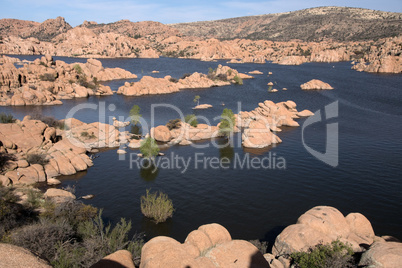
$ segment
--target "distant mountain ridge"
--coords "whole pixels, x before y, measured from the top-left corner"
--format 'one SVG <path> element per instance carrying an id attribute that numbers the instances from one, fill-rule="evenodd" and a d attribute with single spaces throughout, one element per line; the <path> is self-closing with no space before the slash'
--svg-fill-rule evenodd
<path id="1" fill-rule="evenodd" d="M 243 17 L 219 20 L 165 25 L 161 23 L 152 21 L 132 22 L 128 20 L 123 20 L 106 24 L 86 21 L 75 28 L 88 28 L 97 35 L 104 33 L 114 33 L 134 38 L 140 38 L 146 36 L 162 40 L 172 36 L 178 36 L 193 40 L 215 38 L 220 40 L 239 39 L 282 41 L 298 40 L 319 42 L 325 40 L 330 40 L 342 42 L 349 41 L 358 41 L 375 40 L 402 35 L 402 13 L 386 12 L 359 8 L 339 7 L 318 7 L 291 12 Z M 0 19 L 0 37 L 17 36 L 24 38 L 34 37 L 41 41 L 55 41 L 55 37 L 74 28 L 69 25 L 62 16 L 55 19 L 49 19 L 41 23 L 14 19 Z"/>
<path id="2" fill-rule="evenodd" d="M 339 7 L 318 7 L 291 12 L 263 15 L 233 18 L 213 21 L 207 21 L 187 23 L 172 24 L 168 26 L 178 29 L 183 34 L 189 36 L 197 36 L 203 38 L 232 39 L 273 40 L 271 41 L 288 41 L 297 39 L 304 41 L 321 41 L 327 39 L 331 39 L 335 41 L 347 41 L 376 40 L 381 38 L 397 36 L 402 34 L 402 13 L 386 12 L 359 8 Z"/>

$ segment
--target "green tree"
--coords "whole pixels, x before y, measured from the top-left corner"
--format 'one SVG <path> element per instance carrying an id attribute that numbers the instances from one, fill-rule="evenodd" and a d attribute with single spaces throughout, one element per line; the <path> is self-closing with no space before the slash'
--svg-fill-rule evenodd
<path id="1" fill-rule="evenodd" d="M 185 122 L 189 124 L 194 127 L 197 127 L 198 123 L 198 121 L 196 115 L 192 114 L 189 114 L 185 116 Z"/>
<path id="2" fill-rule="evenodd" d="M 142 142 L 140 148 L 140 152 L 142 153 L 143 157 L 149 159 L 153 160 L 155 156 L 157 156 L 159 152 L 159 148 L 154 139 L 150 137 L 148 137 Z"/>
<path id="3" fill-rule="evenodd" d="M 200 97 L 199 95 L 196 95 L 194 98 L 193 102 L 196 103 L 197 101 L 197 105 L 199 105 L 199 101 Z"/>
<path id="4" fill-rule="evenodd" d="M 237 75 L 235 75 L 233 79 L 234 80 L 236 84 L 241 85 L 243 85 L 243 81 L 242 78 Z"/>
<path id="5" fill-rule="evenodd" d="M 134 125 L 138 124 L 140 119 L 142 115 L 140 113 L 140 107 L 137 105 L 133 105 L 133 106 L 130 111 L 129 113 L 131 120 L 131 121 Z"/>
<path id="6" fill-rule="evenodd" d="M 234 114 L 231 109 L 225 108 L 222 113 L 221 117 L 221 121 L 219 127 L 219 132 L 222 136 L 229 137 L 233 132 L 235 124 L 235 118 Z"/>

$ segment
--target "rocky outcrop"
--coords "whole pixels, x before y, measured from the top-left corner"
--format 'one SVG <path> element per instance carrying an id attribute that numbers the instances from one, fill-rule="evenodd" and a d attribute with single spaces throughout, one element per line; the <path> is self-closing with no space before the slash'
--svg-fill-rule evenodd
<path id="1" fill-rule="evenodd" d="M 131 83 L 126 82 L 123 86 L 119 87 L 117 94 L 122 94 L 126 96 L 137 96 L 155 94 L 165 94 L 177 92 L 179 91 L 179 86 L 175 83 L 170 81 L 170 76 L 163 78 L 154 78 L 150 76 L 143 76 L 139 82 L 135 82 Z"/>
<path id="2" fill-rule="evenodd" d="M 208 104 L 201 104 L 199 105 L 198 105 L 192 108 L 193 109 L 197 109 L 195 110 L 200 109 L 208 109 L 213 107 L 212 105 Z"/>
<path id="3" fill-rule="evenodd" d="M 72 200 L 76 199 L 76 196 L 70 192 L 65 190 L 52 188 L 48 188 L 44 195 L 45 198 L 53 199 L 52 200 L 57 203 L 63 203 Z"/>
<path id="4" fill-rule="evenodd" d="M 307 58 L 303 56 L 296 56 L 292 55 L 294 56 L 289 56 L 279 57 L 274 60 L 273 59 L 273 63 L 276 63 L 282 65 L 300 65 L 306 62 L 308 62 Z"/>
<path id="5" fill-rule="evenodd" d="M 241 111 L 237 117 L 236 124 L 239 129 L 244 129 L 242 136 L 242 145 L 247 148 L 263 148 L 275 144 L 280 143 L 283 141 L 275 134 L 281 131 L 280 127 L 285 126 L 292 127 L 296 127 L 300 125 L 293 119 L 299 118 L 299 113 L 296 108 L 296 104 L 292 101 L 282 102 L 276 104 L 271 101 L 267 100 L 262 103 L 259 103 L 259 107 L 252 111 L 249 112 Z M 308 116 L 314 115 L 313 113 L 307 110 L 303 111 L 303 115 Z"/>
<path id="6" fill-rule="evenodd" d="M 328 84 L 324 82 L 317 79 L 313 79 L 308 82 L 305 83 L 300 86 L 302 90 L 330 90 L 334 88 Z"/>
<path id="7" fill-rule="evenodd" d="M 216 126 L 211 126 L 204 124 L 198 124 L 196 128 L 184 122 L 180 122 L 180 127 L 169 130 L 166 126 L 158 126 L 150 130 L 151 137 L 158 141 L 163 142 L 167 142 L 171 144 L 190 145 L 194 141 L 204 140 L 214 138 L 219 136 L 219 128 Z"/>
<path id="8" fill-rule="evenodd" d="M 3 62 L 0 66 L 0 106 L 49 105 L 62 104 L 61 100 L 75 98 L 84 98 L 93 95 L 113 95 L 110 87 L 99 84 L 99 81 L 104 81 L 118 79 L 129 79 L 136 78 L 136 75 L 120 68 L 104 68 L 99 60 L 89 59 L 85 64 L 79 63 L 67 64 L 61 61 L 54 61 L 50 55 L 46 56 L 36 60 L 32 63 L 26 64 L 21 68 L 17 69 L 9 60 L 3 57 Z"/>
<path id="9" fill-rule="evenodd" d="M 142 247 L 140 268 L 155 267 L 193 267 L 191 268 L 204 267 L 270 267 L 261 252 L 255 246 L 248 242 L 243 240 L 232 240 L 230 233 L 222 226 L 216 223 L 201 226 L 196 230 L 192 231 L 187 237 L 184 243 L 182 244 L 172 238 L 161 236 L 153 238 Z"/>
<path id="10" fill-rule="evenodd" d="M 34 37 L 24 39 L 11 35 L 2 36 L 0 43 L 0 53 L 9 54 L 44 55 L 66 56 L 94 58 L 110 57 L 153 58 L 164 56 L 197 59 L 205 61 L 211 61 L 221 59 L 232 59 L 229 63 L 259 63 L 263 64 L 267 61 L 281 64 L 296 65 L 306 62 L 336 62 L 354 60 L 360 62 L 354 68 L 362 71 L 375 72 L 385 72 L 400 73 L 401 60 L 401 37 L 385 38 L 372 41 L 367 38 L 359 42 L 352 41 L 342 42 L 330 40 L 325 39 L 313 42 L 284 40 L 275 41 L 240 39 L 235 39 L 220 41 L 214 38 L 206 39 L 198 38 L 190 35 L 180 36 L 177 31 L 168 26 L 159 23 L 149 22 L 134 23 L 127 21 L 121 21 L 105 25 L 106 24 L 87 23 L 66 31 L 62 29 L 63 33 L 56 36 L 49 41 L 44 41 Z M 319 33 L 327 33 L 327 29 L 320 29 Z M 308 34 L 302 36 L 312 36 Z"/>
<path id="11" fill-rule="evenodd" d="M 258 70 L 254 70 L 254 71 L 247 72 L 250 74 L 258 75 L 262 75 L 264 73 Z"/>
<path id="12" fill-rule="evenodd" d="M 358 266 L 365 267 L 383 267 L 396 268 L 401 266 L 402 260 L 402 243 L 398 242 L 389 242 L 384 241 L 378 242 L 373 243 L 367 251 L 363 253 Z"/>
<path id="13" fill-rule="evenodd" d="M 372 226 L 368 219 L 363 215 L 359 213 L 351 213 L 344 217 L 342 213 L 335 208 L 326 206 L 318 206 L 311 209 L 299 217 L 296 224 L 291 225 L 285 228 L 277 237 L 272 249 L 272 254 L 268 253 L 263 256 L 270 262 L 271 267 L 286 268 L 291 267 L 290 253 L 303 251 L 305 252 L 319 244 L 328 244 L 333 241 L 338 240 L 351 247 L 356 256 L 361 256 L 359 263 L 359 267 L 399 267 L 402 260 L 402 243 L 391 237 L 386 236 L 380 237 L 375 236 Z"/>
<path id="14" fill-rule="evenodd" d="M 243 111 L 235 116 L 236 121 L 232 131 L 237 132 L 242 131 L 242 145 L 246 148 L 264 148 L 274 144 L 283 142 L 276 134 L 281 131 L 280 126 L 296 127 L 300 125 L 294 119 L 304 116 L 305 117 L 314 115 L 311 111 L 305 110 L 298 112 L 296 108 L 296 104 L 292 101 L 282 102 L 276 104 L 271 101 L 266 100 L 265 102 L 259 103 L 259 107 L 254 110 L 249 112 Z M 171 144 L 190 145 L 195 141 L 214 138 L 220 136 L 219 125 L 215 126 L 210 126 L 206 124 L 199 124 L 195 127 L 181 121 L 179 126 L 170 130 L 165 126 L 159 126 L 151 129 L 150 133 L 151 137 L 158 141 Z"/>
<path id="15" fill-rule="evenodd" d="M 49 19 L 36 26 L 31 28 L 27 31 L 21 34 L 21 37 L 26 38 L 33 37 L 43 41 L 50 41 L 56 36 L 62 33 L 64 33 L 73 28 L 67 23 L 63 17 L 58 17 L 55 19 Z"/>
<path id="16" fill-rule="evenodd" d="M 363 61 L 359 62 L 351 68 L 361 72 L 362 71 L 374 73 L 394 73 L 398 74 L 402 73 L 402 58 L 401 56 L 397 56 L 387 55 L 373 61 L 367 64 Z"/>
<path id="17" fill-rule="evenodd" d="M 33 184 L 39 182 L 45 182 L 50 179 L 60 175 L 71 175 L 87 169 L 94 164 L 86 153 L 94 148 L 101 148 L 118 147 L 121 143 L 125 144 L 132 136 L 127 132 L 121 132 L 114 126 L 97 122 L 95 123 L 87 124 L 75 119 L 71 119 L 64 121 L 68 130 L 55 129 L 38 120 L 32 120 L 27 117 L 22 121 L 18 121 L 10 124 L 0 124 L 0 151 L 15 155 L 16 160 L 10 162 L 0 180 L 6 184 Z"/>
<path id="18" fill-rule="evenodd" d="M 338 239 L 343 242 L 351 245 L 354 252 L 361 252 L 365 250 L 365 247 L 373 243 L 375 236 L 371 223 L 361 213 L 352 213 L 344 217 L 343 214 L 333 207 L 319 206 L 311 209 L 298 218 L 297 223 L 289 226 L 282 231 L 276 238 L 272 251 L 275 256 L 281 256 L 293 253 L 299 251 L 306 251 L 310 248 L 320 243 L 326 244 Z"/>
<path id="19" fill-rule="evenodd" d="M 139 82 L 126 83 L 118 89 L 117 94 L 122 94 L 128 96 L 136 96 L 158 94 L 165 94 L 177 92 L 184 89 L 206 88 L 230 85 L 231 83 L 235 83 L 235 76 L 241 77 L 242 79 L 253 78 L 245 74 L 242 74 L 231 68 L 226 66 L 219 65 L 218 68 L 208 75 L 203 74 L 196 72 L 181 79 L 177 80 L 173 79 L 170 75 L 163 78 L 156 78 L 149 76 L 143 76 Z"/>

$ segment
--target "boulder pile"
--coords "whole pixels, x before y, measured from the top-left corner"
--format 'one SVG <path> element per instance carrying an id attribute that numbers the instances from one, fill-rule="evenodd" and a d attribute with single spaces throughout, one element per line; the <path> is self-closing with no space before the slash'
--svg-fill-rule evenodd
<path id="1" fill-rule="evenodd" d="M 3 185 L 16 184 L 33 184 L 39 182 L 44 182 L 60 175 L 71 175 L 84 170 L 93 165 L 91 158 L 86 153 L 94 148 L 116 147 L 130 139 L 130 134 L 126 132 L 121 132 L 114 126 L 97 122 L 89 124 L 87 124 L 75 119 L 70 119 L 63 122 L 69 130 L 56 129 L 55 127 L 51 127 L 39 120 L 32 120 L 27 115 L 22 122 L 18 120 L 14 123 L 6 124 L 0 124 L 0 152 L 6 153 L 15 156 L 14 160 L 9 162 L 0 178 Z"/>
<path id="2" fill-rule="evenodd" d="M 249 242 L 242 240 L 232 240 L 230 233 L 221 225 L 215 223 L 201 226 L 196 230 L 189 233 L 184 243 L 181 243 L 172 238 L 161 236 L 153 238 L 142 247 L 140 268 L 159 267 L 190 267 L 194 268 L 221 267 L 269 267 L 268 263 L 261 252 L 253 245 Z"/>
<path id="3" fill-rule="evenodd" d="M 136 75 L 120 68 L 104 68 L 99 60 L 92 59 L 88 59 L 86 63 L 77 63 L 69 64 L 58 60 L 54 61 L 50 55 L 47 55 L 30 63 L 25 63 L 22 68 L 17 69 L 12 62 L 4 57 L 0 63 L 0 106 L 50 105 L 62 104 L 61 100 L 65 99 L 80 98 L 84 98 L 93 95 L 112 95 L 113 93 L 110 88 L 99 83 L 101 81 L 105 81 L 117 79 L 129 79 L 136 78 Z"/>

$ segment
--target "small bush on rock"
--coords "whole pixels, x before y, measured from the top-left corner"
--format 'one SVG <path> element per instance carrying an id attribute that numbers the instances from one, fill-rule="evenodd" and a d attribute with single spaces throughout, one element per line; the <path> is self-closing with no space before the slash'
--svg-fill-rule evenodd
<path id="1" fill-rule="evenodd" d="M 38 164 L 43 166 L 47 164 L 48 164 L 49 160 L 47 158 L 46 160 L 46 155 L 42 154 L 30 154 L 28 155 L 27 156 L 27 162 L 31 165 Z"/>
<path id="2" fill-rule="evenodd" d="M 243 85 L 243 82 L 242 78 L 236 75 L 237 76 L 234 76 L 233 80 L 234 80 L 236 84 L 241 85 Z"/>
<path id="3" fill-rule="evenodd" d="M 153 219 L 157 223 L 165 222 L 168 218 L 172 217 L 174 210 L 172 200 L 168 198 L 168 195 L 161 192 L 150 193 L 149 189 L 146 190 L 146 195 L 141 196 L 141 212 L 147 217 Z"/>
<path id="4" fill-rule="evenodd" d="M 197 127 L 198 123 L 197 117 L 193 114 L 189 114 L 185 116 L 185 122 L 189 124 L 194 127 Z"/>
<path id="5" fill-rule="evenodd" d="M 33 114 L 32 116 L 31 114 L 31 119 L 35 120 L 39 120 L 46 124 L 50 127 L 52 127 L 62 129 L 66 129 L 66 125 L 62 122 L 58 120 L 51 116 L 44 116 L 41 114 Z"/>
<path id="6" fill-rule="evenodd" d="M 38 164 L 43 166 L 47 164 L 48 164 L 49 160 L 47 158 L 46 160 L 46 155 L 42 154 L 30 154 L 28 155 L 27 156 L 27 162 L 31 165 Z"/>
<path id="7" fill-rule="evenodd" d="M 176 129 L 181 127 L 181 120 L 179 119 L 171 119 L 173 120 L 169 120 L 169 122 L 165 125 L 167 126 L 169 130 Z"/>
<path id="8" fill-rule="evenodd" d="M 54 82 L 56 79 L 54 75 L 49 73 L 45 73 L 45 74 L 39 76 L 39 79 L 42 81 L 47 81 Z"/>
<path id="9" fill-rule="evenodd" d="M 324 268 L 341 267 L 345 268 L 350 267 L 356 267 L 353 262 L 353 251 L 349 245 L 345 244 L 338 240 L 337 240 L 325 245 L 319 244 L 309 249 L 308 252 L 300 252 L 292 253 L 290 257 L 291 257 L 294 265 L 298 268 Z"/>

